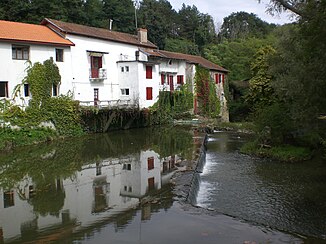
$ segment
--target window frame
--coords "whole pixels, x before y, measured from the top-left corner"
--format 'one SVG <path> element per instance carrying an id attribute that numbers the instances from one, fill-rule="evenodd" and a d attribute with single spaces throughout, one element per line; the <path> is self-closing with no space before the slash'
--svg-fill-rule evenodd
<path id="1" fill-rule="evenodd" d="M 64 62 L 64 49 L 60 48 L 56 48 L 55 50 L 56 58 L 56 62 Z"/>
<path id="2" fill-rule="evenodd" d="M 24 83 L 24 97 L 30 97 L 30 87 L 28 83 Z"/>
<path id="3" fill-rule="evenodd" d="M 184 76 L 182 75 L 177 75 L 177 84 L 183 85 L 184 83 Z"/>
<path id="4" fill-rule="evenodd" d="M 153 88 L 151 87 L 146 87 L 146 100 L 153 100 Z"/>
<path id="5" fill-rule="evenodd" d="M 153 66 L 150 65 L 146 65 L 146 79 L 152 79 L 153 77 Z"/>
<path id="6" fill-rule="evenodd" d="M 29 60 L 30 58 L 30 46 L 24 45 L 12 45 L 12 59 L 15 60 Z M 20 58 L 18 54 L 20 49 L 21 53 L 21 57 Z M 28 57 L 25 57 L 26 52 L 24 51 L 27 51 L 27 55 L 26 56 Z"/>
<path id="7" fill-rule="evenodd" d="M 124 96 L 129 96 L 130 94 L 130 89 L 128 88 L 121 88 L 120 91 L 121 91 L 121 95 Z"/>
<path id="8" fill-rule="evenodd" d="M 9 81 L 0 81 L 0 84 L 3 84 L 4 91 L 2 91 L 4 92 L 0 91 L 0 94 L 4 93 L 4 96 L 0 95 L 1 98 L 9 98 L 8 82 Z M 1 89 L 1 85 L 0 87 Z"/>

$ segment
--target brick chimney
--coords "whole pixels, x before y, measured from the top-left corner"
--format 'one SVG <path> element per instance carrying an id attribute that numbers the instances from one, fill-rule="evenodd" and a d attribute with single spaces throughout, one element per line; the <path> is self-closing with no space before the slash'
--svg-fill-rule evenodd
<path id="1" fill-rule="evenodd" d="M 138 28 L 138 40 L 142 43 L 147 43 L 147 29 L 142 28 Z"/>

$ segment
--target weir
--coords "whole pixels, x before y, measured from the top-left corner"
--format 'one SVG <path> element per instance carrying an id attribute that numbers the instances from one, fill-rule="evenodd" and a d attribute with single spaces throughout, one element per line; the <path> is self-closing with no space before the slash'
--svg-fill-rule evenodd
<path id="1" fill-rule="evenodd" d="M 206 153 L 207 147 L 208 135 L 206 134 L 204 138 L 201 146 L 199 151 L 199 155 L 196 161 L 196 166 L 194 172 L 193 170 L 193 175 L 190 184 L 190 186 L 188 194 L 185 200 L 193 205 L 196 205 L 196 199 L 199 191 L 200 181 L 200 173 L 202 173 L 202 171 L 206 162 Z"/>

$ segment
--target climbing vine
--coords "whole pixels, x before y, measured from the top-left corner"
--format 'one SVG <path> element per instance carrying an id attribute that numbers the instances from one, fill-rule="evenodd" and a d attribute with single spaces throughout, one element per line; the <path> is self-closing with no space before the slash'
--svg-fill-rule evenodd
<path id="1" fill-rule="evenodd" d="M 150 108 L 151 118 L 151 124 L 162 124 L 169 123 L 172 119 L 182 117 L 189 116 L 189 112 L 192 112 L 193 106 L 193 95 L 191 91 L 188 83 L 181 86 L 180 90 L 172 92 L 168 91 L 160 91 L 158 101 Z"/>
<path id="2" fill-rule="evenodd" d="M 220 111 L 220 102 L 218 96 L 217 98 L 216 86 L 214 82 L 210 77 L 209 70 L 197 65 L 196 68 L 195 82 L 196 86 L 196 92 L 197 96 L 199 113 L 205 116 L 212 117 L 216 117 L 219 115 Z"/>
<path id="3" fill-rule="evenodd" d="M 0 119 L 2 123 L 2 128 L 0 131 L 0 138 L 3 143 L 0 143 L 0 148 L 10 148 L 16 145 L 24 145 L 21 143 L 27 143 L 38 141 L 43 141 L 58 135 L 62 136 L 79 135 L 84 133 L 80 124 L 80 116 L 78 103 L 72 100 L 72 96 L 68 94 L 56 97 L 52 97 L 52 86 L 60 86 L 61 78 L 58 68 L 51 58 L 42 64 L 38 62 L 32 65 L 27 68 L 27 75 L 20 84 L 15 87 L 14 96 L 15 100 L 26 83 L 29 85 L 31 96 L 29 103 L 25 110 L 5 100 L 0 106 Z M 42 123 L 48 126 L 46 128 L 41 128 Z M 28 140 L 24 137 L 27 136 Z"/>

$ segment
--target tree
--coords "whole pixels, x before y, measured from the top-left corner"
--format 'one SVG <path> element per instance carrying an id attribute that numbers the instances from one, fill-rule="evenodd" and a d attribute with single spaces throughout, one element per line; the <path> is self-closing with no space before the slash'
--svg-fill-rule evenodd
<path id="1" fill-rule="evenodd" d="M 230 15 L 224 18 L 222 26 L 219 35 L 218 35 L 220 40 L 226 39 L 229 40 L 233 40 L 243 38 L 254 37 L 261 38 L 265 36 L 269 33 L 276 27 L 274 24 L 270 24 L 262 20 L 252 13 L 251 14 L 244 12 L 237 12 Z"/>
<path id="2" fill-rule="evenodd" d="M 149 34 L 149 40 L 156 44 L 160 49 L 164 49 L 166 39 L 173 30 L 173 21 L 175 14 L 175 12 L 169 2 L 165 0 L 158 0 L 160 1 L 152 0 L 143 0 L 140 5 L 138 17 L 139 19 L 139 26 L 148 29 Z"/>
<path id="3" fill-rule="evenodd" d="M 109 29 L 109 22 L 111 18 L 113 20 L 113 24 L 112 29 L 118 31 L 135 34 L 134 33 L 136 32 L 135 25 L 135 9 L 131 0 L 103 0 L 103 14 L 104 22 L 106 22 L 106 26 L 102 26 Z"/>

